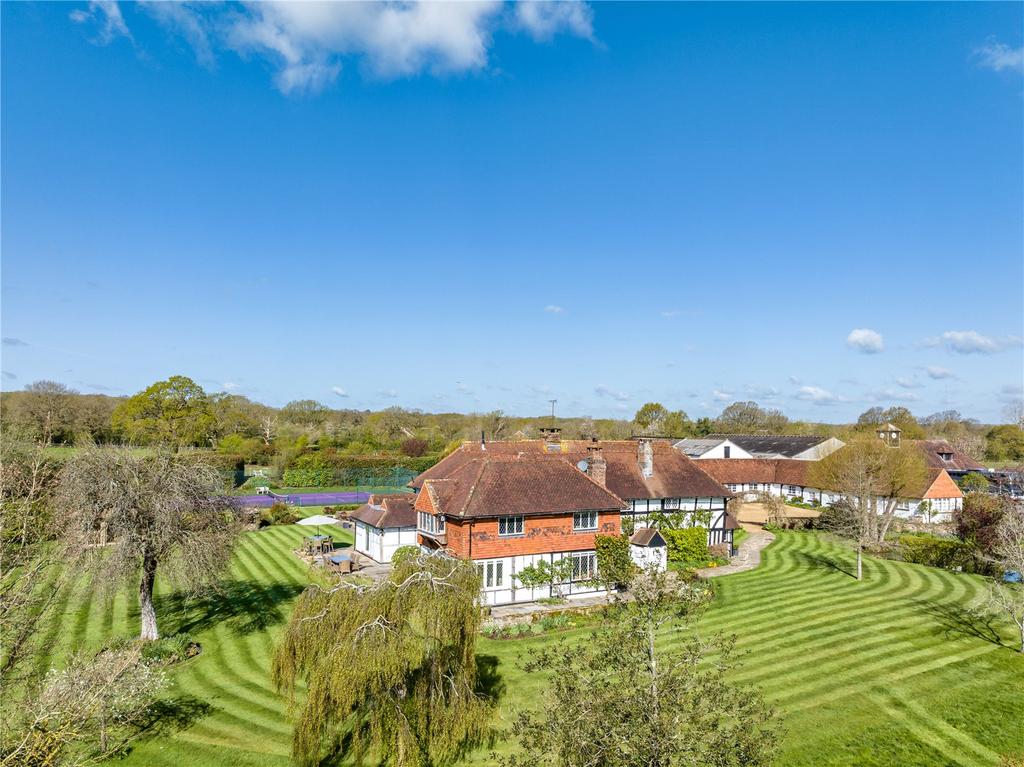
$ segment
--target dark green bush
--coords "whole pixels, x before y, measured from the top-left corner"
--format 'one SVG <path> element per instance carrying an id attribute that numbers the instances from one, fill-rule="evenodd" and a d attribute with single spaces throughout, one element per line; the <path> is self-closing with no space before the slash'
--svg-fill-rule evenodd
<path id="1" fill-rule="evenodd" d="M 301 517 L 296 507 L 291 506 L 280 501 L 276 501 L 271 507 L 265 508 L 260 510 L 259 519 L 259 527 L 287 524 L 293 524 Z"/>
<path id="2" fill-rule="evenodd" d="M 974 559 L 970 546 L 956 539 L 940 537 L 925 533 L 907 533 L 899 536 L 898 541 L 903 561 L 948 569 L 960 568 L 970 570 Z"/>

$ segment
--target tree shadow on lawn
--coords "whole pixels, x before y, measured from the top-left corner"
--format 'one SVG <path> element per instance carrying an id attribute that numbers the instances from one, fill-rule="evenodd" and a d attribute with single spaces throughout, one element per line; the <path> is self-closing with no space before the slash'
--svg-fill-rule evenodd
<path id="1" fill-rule="evenodd" d="M 139 724 L 137 732 L 139 736 L 147 739 L 180 731 L 186 729 L 199 720 L 213 713 L 214 709 L 210 704 L 190 695 L 185 695 L 174 698 L 157 700 L 151 707 L 145 718 Z"/>
<path id="2" fill-rule="evenodd" d="M 848 570 L 844 563 L 830 557 L 799 551 L 795 553 L 796 558 L 814 569 L 831 570 L 843 574 L 852 578 L 856 578 L 856 572 L 853 565 Z"/>
<path id="3" fill-rule="evenodd" d="M 936 619 L 939 624 L 938 632 L 947 637 L 956 636 L 974 637 L 999 646 L 1004 646 L 999 630 L 995 624 L 997 617 L 992 614 L 953 603 L 930 600 L 915 600 L 914 603 L 924 612 Z"/>
<path id="4" fill-rule="evenodd" d="M 154 600 L 159 621 L 167 625 L 178 623 L 172 633 L 198 633 L 226 621 L 230 621 L 234 634 L 243 635 L 264 630 L 270 626 L 283 622 L 286 616 L 280 604 L 292 600 L 304 589 L 300 585 L 279 583 L 268 585 L 249 580 L 230 580 L 197 595 L 183 589 Z"/>

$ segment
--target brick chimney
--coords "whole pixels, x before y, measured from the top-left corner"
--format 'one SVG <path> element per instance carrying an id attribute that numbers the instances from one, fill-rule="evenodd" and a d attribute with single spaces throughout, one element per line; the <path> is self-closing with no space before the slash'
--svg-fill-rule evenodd
<path id="1" fill-rule="evenodd" d="M 588 446 L 587 471 L 588 476 L 594 481 L 603 487 L 606 486 L 606 481 L 607 463 L 603 455 L 602 449 L 599 444 Z"/>
<path id="2" fill-rule="evenodd" d="M 653 446 L 650 439 L 641 438 L 638 442 L 638 462 L 642 476 L 646 478 L 652 477 L 654 473 L 653 458 Z"/>

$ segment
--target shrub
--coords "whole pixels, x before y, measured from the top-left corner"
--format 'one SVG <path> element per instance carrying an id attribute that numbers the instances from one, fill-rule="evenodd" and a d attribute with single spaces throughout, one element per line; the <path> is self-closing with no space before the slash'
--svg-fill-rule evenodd
<path id="1" fill-rule="evenodd" d="M 261 509 L 259 517 L 259 527 L 287 524 L 292 524 L 300 518 L 295 508 L 278 500 L 270 507 Z"/>
<path id="2" fill-rule="evenodd" d="M 631 583 L 637 569 L 631 557 L 628 538 L 620 535 L 599 535 L 595 535 L 595 542 L 597 565 L 599 576 L 605 583 L 626 587 Z"/>
<path id="3" fill-rule="evenodd" d="M 966 494 L 962 508 L 953 513 L 957 536 L 983 554 L 987 555 L 992 553 L 992 548 L 995 544 L 997 527 L 1006 510 L 1007 501 L 1002 497 L 975 492 Z"/>
<path id="4" fill-rule="evenodd" d="M 143 642 L 141 648 L 141 656 L 145 660 L 165 665 L 176 663 L 198 655 L 201 649 L 199 644 L 193 641 L 189 634 L 176 634 L 155 640 Z"/>
<path id="5" fill-rule="evenodd" d="M 676 530 L 664 530 L 660 531 L 667 543 L 667 552 L 669 561 L 687 564 L 694 564 L 702 566 L 707 563 L 709 556 L 707 540 L 707 531 L 701 527 L 696 527 Z"/>
<path id="6" fill-rule="evenodd" d="M 719 543 L 708 546 L 709 556 L 715 560 L 725 560 L 725 564 L 729 561 L 730 549 L 729 544 L 725 543 Z"/>
<path id="7" fill-rule="evenodd" d="M 908 533 L 900 536 L 898 540 L 903 561 L 948 569 L 961 568 L 971 569 L 973 558 L 969 546 L 961 541 L 950 538 L 943 538 L 925 533 Z"/>
<path id="8" fill-rule="evenodd" d="M 965 493 L 972 492 L 986 492 L 989 487 L 989 480 L 982 474 L 978 472 L 970 472 L 959 480 L 959 484 L 961 488 Z"/>

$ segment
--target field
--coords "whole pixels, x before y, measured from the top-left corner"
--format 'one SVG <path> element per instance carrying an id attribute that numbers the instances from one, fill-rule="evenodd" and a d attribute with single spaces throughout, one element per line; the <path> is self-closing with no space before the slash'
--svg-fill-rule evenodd
<path id="1" fill-rule="evenodd" d="M 786 734 L 779 765 L 998 765 L 1000 754 L 1024 754 L 1024 658 L 1012 651 L 1012 627 L 980 624 L 964 610 L 984 588 L 979 578 L 885 560 L 866 560 L 866 582 L 858 583 L 848 575 L 853 560 L 847 552 L 809 533 L 784 533 L 764 554 L 761 569 L 719 579 L 717 601 L 701 623 L 701 631 L 735 633 L 746 656 L 737 679 L 759 685 L 785 716 Z M 185 629 L 202 643 L 203 655 L 184 664 L 176 674 L 174 714 L 157 734 L 139 744 L 124 765 L 288 765 L 290 731 L 283 704 L 267 678 L 274 639 L 287 615 L 288 605 L 308 579 L 304 565 L 290 553 L 308 530 L 288 525 L 248 534 L 238 551 L 225 597 L 187 605 L 164 585 L 158 590 L 158 611 L 164 633 Z M 108 607 L 84 580 L 63 595 L 47 640 L 58 649 L 52 660 L 57 663 L 74 647 L 95 645 L 104 635 L 133 633 L 137 627 L 137 609 L 126 589 Z M 515 665 L 527 647 L 556 640 L 544 636 L 519 640 L 480 640 L 479 654 L 495 664 L 506 689 L 500 704 L 500 720 L 538 694 L 544 680 L 523 674 Z M 582 629 L 559 635 L 570 642 L 580 638 Z M 473 762 L 489 763 L 483 752 Z"/>

